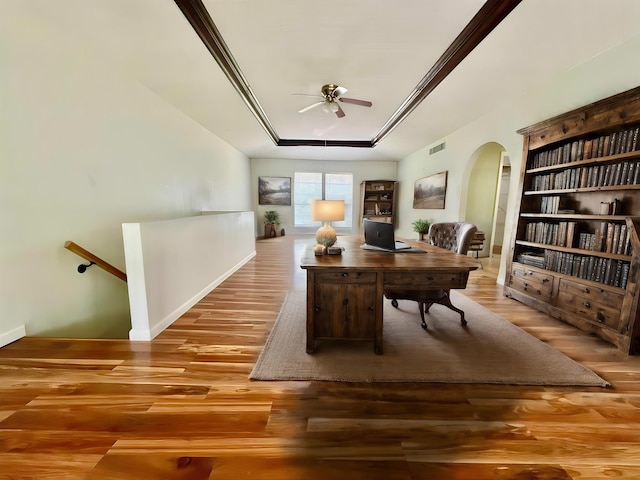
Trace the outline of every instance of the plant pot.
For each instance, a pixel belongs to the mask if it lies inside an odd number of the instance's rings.
[[[264,227],[264,237],[266,238],[270,238],[280,236],[280,233],[279,224],[265,224]]]

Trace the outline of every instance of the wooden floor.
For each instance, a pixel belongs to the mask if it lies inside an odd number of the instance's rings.
[[[599,374],[612,384],[612,388],[523,387],[492,385],[393,384],[357,384],[322,382],[252,382],[247,379],[289,289],[304,289],[305,273],[296,266],[303,245],[311,238],[287,236],[257,241],[257,256],[152,342],[26,338],[0,349],[0,479],[306,479],[491,479],[495,480],[572,479],[640,479],[640,357],[627,357],[603,342],[504,297],[495,282],[496,263],[483,258],[484,268],[473,273],[466,294]]]

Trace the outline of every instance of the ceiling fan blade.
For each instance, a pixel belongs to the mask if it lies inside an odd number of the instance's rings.
[[[333,94],[334,98],[338,99],[348,91],[345,87],[338,86],[334,89]]]
[[[341,102],[353,104],[366,107],[371,107],[373,102],[361,100],[349,98],[338,98]]]
[[[338,108],[339,109],[335,112],[337,117],[340,118],[345,117],[346,114],[345,113],[342,109],[338,103],[335,103],[335,104]]]
[[[325,102],[326,101],[322,100],[303,108],[297,112],[299,113],[303,113],[311,109],[321,105],[325,103]]]

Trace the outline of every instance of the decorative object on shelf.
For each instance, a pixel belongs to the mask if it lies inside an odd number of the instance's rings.
[[[445,202],[447,183],[447,176],[448,172],[444,171],[430,176],[419,179],[415,182],[414,191],[414,196],[413,209],[445,209]]]
[[[314,252],[315,256],[320,256],[324,255],[326,248],[324,245],[318,244],[314,246]]]
[[[269,238],[278,236],[279,230],[278,228],[280,220],[279,216],[279,212],[273,210],[269,210],[264,212],[264,228],[265,232],[264,237]]]
[[[524,137],[523,174],[520,182],[513,242],[507,262],[505,294],[613,344],[627,354],[640,354],[640,306],[637,299],[640,294],[640,245],[638,238],[640,229],[640,88],[635,88],[519,130]]]
[[[259,177],[258,188],[259,205],[291,205],[291,177]]]
[[[424,219],[418,219],[412,223],[414,232],[417,232],[419,235],[419,240],[423,241],[429,230],[431,224],[428,220]]]
[[[342,247],[330,246],[326,248],[328,256],[329,255],[341,255],[343,250],[344,250]]]
[[[344,220],[345,206],[344,200],[312,200],[311,205],[312,221],[322,221],[323,225],[316,231],[316,241],[321,245],[328,247],[334,245],[337,240],[337,234],[329,222],[336,221],[340,221]]]

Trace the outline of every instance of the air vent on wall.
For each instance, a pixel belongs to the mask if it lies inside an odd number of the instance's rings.
[[[442,143],[437,145],[431,148],[430,147],[429,154],[432,155],[440,151],[445,149],[445,142]]]

